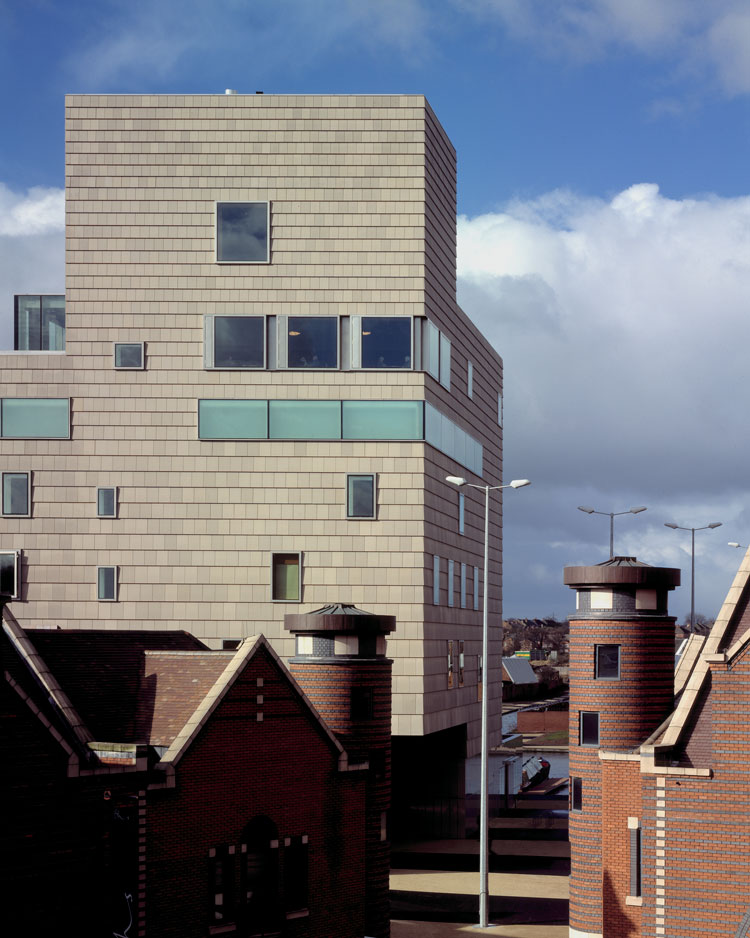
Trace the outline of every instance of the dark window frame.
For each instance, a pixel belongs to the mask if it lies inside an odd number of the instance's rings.
[[[116,519],[118,515],[118,486],[97,486],[96,493],[97,517],[105,519]],[[101,508],[100,495],[103,492],[112,492],[113,506],[113,511],[109,513],[102,512]]]
[[[600,711],[579,711],[579,746],[595,748],[599,747],[601,735],[600,715]],[[595,718],[596,730],[596,741],[593,741],[592,727],[594,722],[593,718]]]
[[[32,475],[31,471],[21,470],[8,470],[0,472],[0,513],[2,517],[13,518],[27,518],[31,517],[32,509]],[[6,510],[6,477],[13,476],[26,476],[26,510],[22,512]]]
[[[146,355],[145,350],[145,341],[135,342],[117,341],[113,343],[113,364],[114,370],[123,371],[140,371],[145,370]],[[118,350],[125,347],[130,348],[138,348],[140,352],[140,363],[135,365],[127,364],[118,364]]]
[[[302,602],[302,573],[303,555],[301,551],[274,551],[271,555],[271,602],[277,602],[298,603]],[[283,597],[277,595],[276,583],[276,572],[277,566],[292,566],[295,564],[282,562],[279,558],[292,558],[293,556],[297,561],[297,598],[291,598]]]
[[[269,264],[271,260],[271,200],[217,200],[215,204],[214,224],[215,256],[215,263],[222,265]],[[220,233],[220,217],[221,213],[220,206],[230,206],[237,206],[264,205],[266,209],[265,214],[265,256],[258,258],[232,258],[222,257],[222,237]]]
[[[598,680],[605,680],[616,681],[621,679],[621,644],[611,644],[603,643],[595,645],[594,654],[594,677]],[[602,673],[603,670],[612,670],[611,663],[606,667],[602,669],[602,660],[606,654],[613,655],[612,649],[616,649],[616,674],[608,673]],[[608,652],[604,650],[611,650]]]
[[[96,591],[97,601],[102,602],[117,602],[119,589],[119,568],[115,565],[97,565]],[[102,595],[103,591],[102,587],[101,572],[107,570],[113,570],[113,591],[111,596],[106,595]]]
[[[570,811],[579,812],[583,810],[582,805],[582,777],[578,776],[570,776]]]
[[[376,520],[377,512],[377,477],[375,473],[347,473],[346,478],[346,515],[348,519],[355,520]],[[369,480],[371,489],[372,507],[370,514],[360,514],[354,513],[354,499],[352,493],[351,484],[351,480]]]

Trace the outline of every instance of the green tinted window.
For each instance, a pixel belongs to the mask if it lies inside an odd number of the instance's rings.
[[[274,400],[269,402],[269,435],[271,439],[341,439],[341,405],[339,401],[284,401]]]
[[[68,439],[70,434],[69,412],[70,414],[69,398],[45,399],[4,398],[2,402],[0,420],[0,434],[7,438]]]
[[[343,439],[380,440],[423,440],[423,407],[421,401],[343,401]]]
[[[299,575],[300,569],[300,558],[298,553],[290,554],[274,554],[272,560],[272,599],[276,601],[300,601],[300,579]]]
[[[266,439],[268,435],[267,401],[263,400],[200,400],[198,410],[198,430],[200,439]]]

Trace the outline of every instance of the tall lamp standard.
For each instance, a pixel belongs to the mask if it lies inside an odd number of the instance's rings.
[[[695,618],[694,607],[694,583],[695,579],[694,575],[695,567],[695,531],[717,528],[723,524],[719,522],[715,522],[698,528],[681,527],[674,523],[665,523],[666,527],[676,530],[683,530],[691,532],[691,602],[690,625],[692,631],[694,627]]]
[[[514,480],[507,485],[485,486],[468,483],[464,477],[447,476],[446,481],[459,487],[466,485],[483,491],[485,496],[484,567],[482,653],[482,667],[483,683],[481,717],[481,768],[480,791],[480,880],[479,903],[479,928],[489,928],[488,917],[489,883],[488,864],[489,843],[488,832],[489,821],[488,798],[488,759],[489,737],[488,716],[489,684],[488,615],[488,565],[489,543],[489,492],[509,488],[517,489],[531,484],[528,479]]]
[[[578,510],[588,514],[596,513],[609,516],[610,520],[610,558],[614,556],[614,517],[630,513],[635,514],[648,510],[646,506],[641,506],[633,507],[625,511],[617,512],[606,512],[600,511],[588,506],[578,506]]]

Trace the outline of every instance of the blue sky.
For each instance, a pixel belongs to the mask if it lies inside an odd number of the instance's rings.
[[[0,173],[0,299],[9,319],[12,293],[62,290],[63,95],[67,92],[297,92],[425,92],[456,146],[459,159],[459,300],[504,356],[506,369],[506,478],[530,477],[534,486],[505,496],[506,616],[568,614],[572,597],[561,585],[563,564],[606,559],[608,519],[577,512],[579,503],[617,512],[644,503],[649,511],[617,520],[616,549],[652,563],[684,567],[685,585],[671,606],[682,617],[689,607],[689,536],[664,529],[664,520],[688,526],[722,520],[722,529],[697,535],[697,608],[716,615],[741,556],[726,543],[750,539],[750,503],[746,352],[750,342],[750,8],[745,0],[246,0],[96,0],[0,0],[0,78],[5,88]]]

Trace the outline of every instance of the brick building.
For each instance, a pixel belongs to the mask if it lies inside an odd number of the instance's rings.
[[[750,601],[750,556],[745,557],[709,636],[694,636],[674,669],[674,619],[667,612],[668,592],[679,584],[679,570],[649,566],[630,558],[614,558],[597,566],[565,568],[565,582],[577,592],[577,612],[570,617],[571,666],[570,677],[571,871],[570,938],[745,938],[750,932]]]
[[[383,758],[366,761],[377,746],[366,740],[373,726],[388,725],[390,670],[378,617],[358,616],[369,632],[360,653],[356,632],[350,629],[349,651],[368,670],[375,668],[373,709],[349,716],[348,740],[365,739],[352,757],[263,637],[245,639],[236,651],[216,651],[182,631],[23,630],[6,608],[0,640],[4,670],[0,751],[6,819],[3,830],[2,877],[7,897],[2,920],[9,935],[38,935],[60,931],[85,937],[112,933],[130,938],[265,934],[304,938],[388,937],[388,879],[371,875],[389,862],[387,831],[380,818],[388,809],[390,734],[380,745]],[[377,813],[377,832],[374,837],[367,819]]]
[[[66,97],[66,268],[58,296],[17,297],[14,351],[0,353],[0,457],[3,471],[0,564],[25,627],[186,629],[214,649],[261,631],[284,661],[294,654],[294,642],[283,626],[285,616],[343,602],[395,617],[392,722],[395,782],[403,781],[401,803],[406,814],[432,788],[438,801],[462,795],[463,759],[480,751],[483,505],[481,492],[448,486],[448,474],[495,486],[502,481],[502,361],[456,303],[456,154],[444,130],[422,95],[102,95]],[[500,627],[492,618],[491,669],[485,680],[494,742],[501,736]],[[501,497],[491,501],[490,614],[501,608]]]

